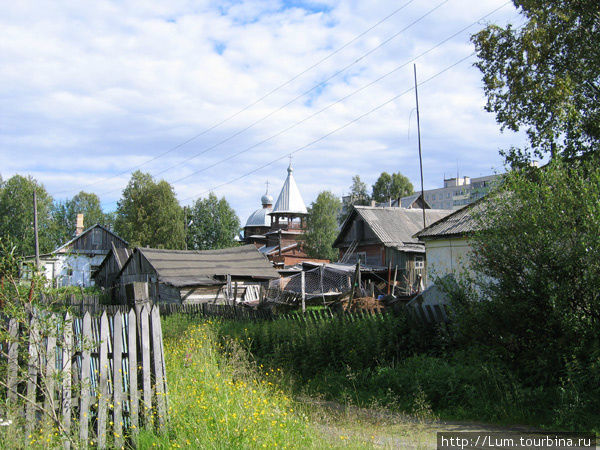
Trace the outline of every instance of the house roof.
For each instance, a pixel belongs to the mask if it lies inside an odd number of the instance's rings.
[[[123,239],[107,228],[99,224],[94,224],[75,237],[54,250],[52,253],[58,253],[60,252],[73,243],[81,238],[95,228],[100,228],[111,234],[121,241],[127,246],[128,242]]]
[[[293,173],[293,169],[291,163],[287,170],[288,174],[278,198],[272,211],[271,214],[284,213],[307,214],[307,209],[301,195],[292,173]]]
[[[113,255],[117,263],[117,267],[119,271],[121,270],[133,252],[133,249],[125,247],[116,247],[112,241],[111,244],[111,249],[98,267],[91,275],[93,279],[97,274],[99,274],[103,267],[109,260]]]
[[[485,197],[472,203],[433,223],[415,234],[415,237],[423,240],[468,234],[480,230],[478,223],[475,218],[477,214],[483,212],[486,204]]]
[[[360,217],[372,231],[380,242],[389,247],[393,247],[399,250],[414,251],[421,251],[418,239],[414,235],[423,228],[423,209],[410,209],[391,207],[380,207],[354,206],[353,210],[342,226],[341,230],[333,245],[335,248],[339,245],[355,220]],[[426,223],[432,223],[446,216],[453,211],[447,210],[425,209]]]
[[[260,279],[270,279],[279,278],[278,274],[267,259],[259,253],[254,244],[216,250],[194,251],[156,249],[150,248],[137,248],[136,251],[141,253],[148,261],[156,271],[160,282],[178,287],[202,285],[222,284],[222,277],[229,275],[236,277],[244,277]]]
[[[400,198],[400,203],[399,207],[406,208],[418,207],[417,201],[421,198],[424,204],[426,209],[431,209],[431,207],[427,201],[423,198],[421,193],[416,193],[412,195]],[[397,199],[392,206],[397,206]]]

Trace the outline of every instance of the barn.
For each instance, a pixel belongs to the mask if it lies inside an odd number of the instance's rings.
[[[268,281],[280,277],[267,259],[252,244],[217,250],[195,251],[173,250],[146,248],[136,248],[117,276],[123,299],[125,295],[125,286],[135,282],[147,283],[149,298],[159,303],[180,303],[184,304],[214,302],[223,303],[227,298],[227,290],[228,278],[231,282],[230,298],[234,297],[238,301],[257,298],[261,286],[267,285]]]

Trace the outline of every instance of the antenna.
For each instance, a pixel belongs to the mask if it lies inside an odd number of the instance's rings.
[[[418,89],[416,65],[415,63],[414,66],[415,94],[416,100],[417,122],[418,136],[418,144],[419,154],[420,170],[421,192],[421,199],[423,218],[423,228],[427,227],[426,226],[425,203],[424,200],[423,173],[422,156],[421,144],[420,121],[419,109],[418,94]]]

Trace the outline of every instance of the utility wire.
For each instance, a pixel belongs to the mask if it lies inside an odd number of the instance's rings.
[[[412,22],[377,45],[346,66],[340,69],[322,81],[295,97],[291,100],[240,130],[214,144],[187,158],[154,174],[154,176],[160,175],[172,169],[180,166],[220,146],[259,124],[287,107],[296,101],[322,86],[326,85],[331,80],[355,65],[382,47],[386,45],[401,34],[421,21],[434,12],[450,0],[444,0]],[[120,189],[113,189],[113,190],[102,192],[101,195],[112,193]]]
[[[182,203],[197,198],[199,198],[206,194],[214,191],[224,186],[231,184],[274,164],[286,158],[291,155],[307,149],[319,142],[357,122],[367,116],[379,110],[389,104],[395,101],[401,97],[413,91],[412,87],[391,98],[352,120],[322,136],[290,152],[263,165],[241,175],[228,181],[213,187],[201,193],[197,196],[188,197],[182,200]],[[422,86],[475,55],[475,52],[472,53],[450,65],[418,84],[418,86]]]
[[[401,6],[393,11],[383,18],[335,50],[283,83],[277,86],[256,100],[226,118],[184,141],[153,157],[141,163],[115,175],[82,186],[87,187],[119,177],[167,155],[217,128],[241,114],[283,88],[313,69],[337,54],[354,43],[374,29],[394,16],[416,0],[410,0]],[[71,192],[68,190],[56,192],[56,194]]]
[[[467,30],[482,20],[493,14],[508,4],[508,2],[488,13],[469,25],[464,27],[458,31],[444,39],[432,47],[400,65],[374,80],[332,103],[298,121],[284,129],[248,147],[214,163],[175,180],[169,183],[177,183],[196,175],[204,172],[220,164],[231,160],[275,138],[300,125],[338,104],[370,87],[417,60],[438,48],[444,44]]]

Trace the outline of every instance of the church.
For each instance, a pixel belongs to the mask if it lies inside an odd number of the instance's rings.
[[[244,227],[244,242],[255,244],[259,251],[268,257],[276,268],[281,269],[306,261],[322,261],[309,258],[303,250],[302,238],[306,228],[307,209],[293,175],[293,170],[291,162],[287,170],[288,174],[275,204],[273,206],[273,197],[269,194],[267,185],[267,190],[261,199],[262,207],[253,212],[249,217]]]

